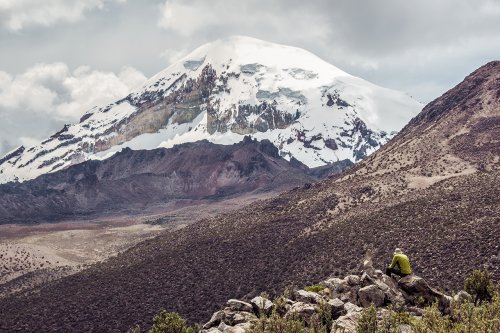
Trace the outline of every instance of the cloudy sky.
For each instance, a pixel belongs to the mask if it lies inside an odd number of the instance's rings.
[[[60,129],[63,125],[77,120],[88,108],[123,97],[133,88],[201,44],[232,35],[245,35],[270,41],[304,48],[342,69],[380,85],[406,92],[423,102],[429,102],[462,80],[464,76],[488,61],[500,59],[500,0],[379,0],[375,1],[333,0],[141,0],[0,0],[0,155],[21,144],[30,145]]]

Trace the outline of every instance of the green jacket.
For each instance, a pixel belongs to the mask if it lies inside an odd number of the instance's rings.
[[[389,267],[393,268],[397,265],[399,266],[401,273],[406,274],[410,274],[412,273],[410,264],[409,260],[407,256],[403,254],[395,254]]]

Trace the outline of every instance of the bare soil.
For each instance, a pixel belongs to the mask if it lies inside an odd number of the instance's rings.
[[[262,193],[255,195],[248,195],[224,201],[172,202],[152,209],[143,215],[118,215],[88,220],[69,220],[57,223],[43,223],[36,225],[10,224],[0,226],[0,298],[34,288],[65,276],[71,275],[116,255],[145,240],[166,232],[178,230],[198,220],[241,207],[256,200],[272,197],[276,193]]]

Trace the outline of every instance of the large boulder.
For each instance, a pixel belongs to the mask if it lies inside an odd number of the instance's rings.
[[[363,273],[360,278],[360,285],[362,286],[366,286],[375,284],[375,277],[370,276],[368,273],[364,272]]]
[[[342,293],[337,293],[333,295],[337,297],[342,301],[345,302],[358,303],[358,292],[361,287],[359,286],[352,286],[347,289]]]
[[[314,292],[310,292],[303,290],[298,290],[294,291],[294,296],[295,300],[300,302],[318,304],[322,302],[323,298],[318,294]]]
[[[341,293],[348,289],[348,285],[344,279],[337,278],[335,277],[321,282],[320,285],[322,285],[330,289],[332,293]]]
[[[335,298],[328,301],[328,303],[331,308],[332,317],[335,318],[337,318],[346,313],[346,311],[344,307],[344,302],[342,302],[339,298]]]
[[[428,283],[422,278],[415,275],[410,275],[400,279],[398,282],[399,287],[406,292],[410,301],[420,297],[429,303],[432,303],[437,300],[443,294],[430,287]]]
[[[232,326],[243,323],[253,322],[257,320],[258,319],[256,315],[250,312],[242,311],[234,311],[229,309],[225,309],[224,312],[223,322],[228,325]]]
[[[253,306],[250,304],[239,300],[233,299],[231,299],[227,301],[227,304],[230,309],[234,311],[241,311],[252,312],[253,310]]]
[[[397,282],[391,278],[384,274],[378,278],[374,280],[376,286],[384,292],[385,299],[384,303],[390,303],[398,306],[402,306],[406,303],[406,299],[404,293],[398,286]]]
[[[385,296],[384,292],[375,285],[370,285],[359,289],[358,294],[358,300],[362,307],[368,307],[372,304],[377,307],[384,305]]]
[[[356,333],[356,327],[360,317],[361,317],[361,313],[359,312],[350,312],[345,315],[340,317],[336,320],[334,320],[332,324],[331,333]]]
[[[272,311],[273,307],[273,302],[272,302],[266,298],[259,296],[258,296],[254,298],[249,302],[252,304],[255,313],[259,314],[264,313],[262,314],[270,315]]]
[[[214,313],[209,321],[203,325],[203,329],[209,329],[213,327],[217,327],[223,320],[225,315],[225,312],[223,311],[218,311]]]
[[[348,302],[344,304],[344,309],[345,309],[347,313],[354,312],[360,312],[364,309],[361,307],[360,307],[353,303],[349,302]]]
[[[453,298],[438,291],[430,286],[423,278],[414,275],[410,275],[400,279],[398,283],[399,287],[405,292],[405,297],[411,304],[415,304],[417,299],[424,299],[425,304],[429,305],[436,302],[438,303],[438,307],[442,313],[447,314],[450,312],[451,305]]]
[[[453,302],[460,303],[470,302],[474,299],[473,298],[470,294],[463,290],[462,290],[457,293],[457,294],[453,296]]]
[[[209,329],[203,329],[199,332],[202,333],[219,333],[221,332],[218,327],[213,327]]]
[[[228,325],[224,323],[221,323],[218,327],[218,331],[224,333],[245,333],[250,328],[250,324],[244,323],[245,324],[240,324],[233,326]],[[213,332],[216,333],[218,332]]]
[[[347,284],[347,285],[352,286],[356,286],[360,284],[360,277],[356,275],[349,275],[345,277],[344,280]]]
[[[306,303],[302,302],[295,302],[291,307],[284,317],[289,318],[293,318],[298,317],[303,320],[307,323],[310,323],[310,321],[312,317],[316,312],[316,308],[311,304]]]

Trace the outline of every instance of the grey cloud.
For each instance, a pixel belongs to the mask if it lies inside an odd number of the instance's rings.
[[[87,67],[80,67],[72,71],[64,63],[54,63],[50,64],[38,64],[30,68],[23,73],[12,76],[0,71],[0,142],[2,142],[0,149],[0,156],[12,147],[22,145],[30,146],[38,140],[44,139],[67,123],[71,123],[77,121],[85,111],[96,105],[102,105],[116,100],[128,94],[131,89],[143,83],[146,79],[142,73],[130,67],[124,67],[118,74],[93,70]]]
[[[28,0],[22,1],[4,1],[0,3],[0,18],[1,26],[5,29],[13,31],[18,31],[28,27],[45,26],[50,26],[60,22],[73,22],[81,20],[87,12],[97,9],[103,9],[109,0],[52,0],[46,1]],[[110,0],[113,1],[124,2],[121,0]]]
[[[256,0],[235,1],[231,0],[160,0],[119,2],[110,0],[89,0],[104,3],[102,7],[96,6],[83,12],[81,18],[70,23],[54,24],[48,27],[28,25],[17,32],[0,28],[0,69],[14,77],[39,63],[62,63],[73,69],[85,65],[96,71],[120,73],[123,66],[130,66],[149,76],[157,73],[174,60],[204,43],[231,35],[246,35],[274,42],[292,45],[304,48],[346,71],[383,86],[404,91],[424,102],[430,101],[457,83],[473,70],[488,61],[500,58],[500,2],[496,0],[429,0],[411,1],[389,0],[367,1],[337,0],[276,0],[272,1]],[[42,85],[53,93],[55,105],[71,104],[72,97],[58,81]],[[67,3],[76,3],[84,0],[72,0]],[[0,115],[6,111],[0,107]],[[10,114],[14,122],[17,116]],[[35,132],[32,137],[41,136]],[[51,0],[56,3],[63,0]]]

